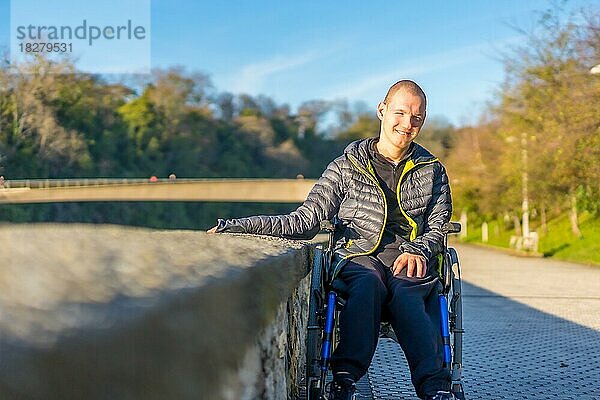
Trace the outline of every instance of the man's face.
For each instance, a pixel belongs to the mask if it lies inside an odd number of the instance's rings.
[[[408,147],[411,142],[417,137],[425,119],[425,107],[423,100],[420,96],[412,94],[400,88],[387,103],[381,102],[378,105],[377,112],[378,116],[381,121],[380,140],[381,144],[388,146],[392,146],[402,150]]]

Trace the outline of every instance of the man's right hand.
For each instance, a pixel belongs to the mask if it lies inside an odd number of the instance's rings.
[[[427,271],[427,262],[426,258],[421,255],[417,255],[405,252],[397,257],[391,269],[395,277],[399,277],[401,273],[402,269],[407,268],[407,277],[412,277],[423,278]]]
[[[217,226],[214,227],[208,230],[207,231],[208,234],[216,233]]]

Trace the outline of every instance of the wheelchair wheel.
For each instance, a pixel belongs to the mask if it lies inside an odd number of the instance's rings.
[[[323,267],[323,254],[322,247],[318,246],[315,252],[313,268],[311,272],[311,278],[309,298],[309,309],[306,342],[306,395],[308,400],[316,400],[321,399],[324,393],[324,382],[321,382],[321,376],[320,365],[322,341],[322,322],[321,313],[323,306],[322,281]]]

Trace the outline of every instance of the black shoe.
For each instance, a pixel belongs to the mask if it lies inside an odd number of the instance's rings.
[[[438,391],[436,394],[432,395],[427,395],[425,399],[426,400],[455,400],[456,398],[451,392],[445,391]]]
[[[340,373],[335,375],[334,379],[331,384],[330,389],[330,400],[354,400],[355,398],[354,393],[355,395],[356,386],[354,380],[346,373]]]

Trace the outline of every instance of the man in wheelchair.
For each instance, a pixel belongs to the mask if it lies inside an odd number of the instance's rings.
[[[349,143],[342,155],[330,163],[302,205],[288,215],[252,217],[222,220],[208,232],[237,232],[263,234],[296,239],[312,238],[318,233],[321,221],[336,218],[341,222],[336,232],[333,271],[346,285],[346,303],[339,316],[339,342],[331,358],[333,376],[330,399],[352,399],[355,391],[355,382],[366,373],[376,349],[382,315],[388,317],[408,361],[412,382],[420,399],[432,400],[452,400],[450,372],[443,365],[443,345],[440,333],[440,325],[438,257],[445,249],[444,226],[449,222],[452,209],[448,177],[441,162],[427,150],[414,142],[426,118],[426,95],[414,81],[401,80],[390,87],[384,99],[377,107],[377,115],[381,122],[379,136]]]

